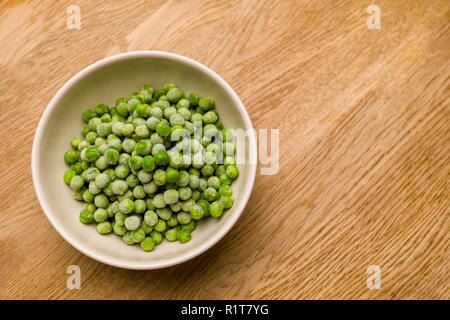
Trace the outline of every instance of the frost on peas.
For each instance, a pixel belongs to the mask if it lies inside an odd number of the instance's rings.
[[[97,229],[98,233],[103,235],[108,234],[112,232],[112,226],[110,222],[108,221],[104,221],[106,222],[102,222],[98,224],[97,225]]]
[[[119,208],[120,212],[127,214],[128,214],[134,211],[134,203],[132,200],[128,199],[124,200],[119,203]]]
[[[141,199],[138,199],[134,201],[134,211],[139,214],[141,214],[145,212],[147,208],[146,207],[146,203],[145,201]]]
[[[192,194],[192,190],[188,187],[183,187],[179,189],[178,188],[179,198],[182,200],[187,200],[191,198]]]
[[[181,243],[185,243],[191,240],[191,233],[190,231],[185,229],[182,229],[177,231],[177,240],[181,242]]]
[[[104,188],[107,186],[110,181],[110,179],[108,175],[104,173],[100,173],[102,174],[97,175],[95,179],[95,182],[98,187],[103,189]]]
[[[128,184],[129,188],[133,188],[137,186],[139,184],[139,180],[137,176],[133,174],[130,174],[126,179],[126,183]]]
[[[98,208],[94,213],[94,220],[98,223],[100,223],[106,221],[108,217],[108,214],[106,210],[102,208]]]
[[[122,146],[123,150],[127,153],[130,153],[135,150],[135,147],[136,143],[133,139],[129,138],[125,138],[123,141]]]
[[[156,209],[156,212],[159,217],[160,218],[166,221],[171,218],[172,214],[172,212],[169,208],[165,207],[166,208],[160,208]]]
[[[138,178],[140,182],[144,184],[148,183],[152,180],[153,176],[154,175],[150,172],[147,172],[143,170],[140,170],[138,173]]]
[[[170,205],[170,209],[175,213],[175,212],[179,212],[181,209],[181,202],[179,201],[176,202]]]
[[[181,206],[182,210],[186,212],[190,212],[191,208],[196,204],[194,200],[190,199],[189,200],[183,201],[181,201]]]
[[[155,193],[157,190],[157,185],[152,181],[148,183],[143,185],[144,191],[148,194],[150,195],[151,194]]]
[[[108,206],[109,202],[109,200],[107,196],[103,194],[99,194],[94,197],[94,202],[96,206],[96,207],[101,208],[106,208]]]
[[[147,225],[151,227],[155,226],[157,223],[159,218],[155,211],[149,210],[145,212],[144,216],[144,220]]]
[[[166,205],[163,194],[158,194],[153,198],[152,203],[155,207],[156,208],[164,208]]]
[[[97,125],[96,130],[97,134],[101,137],[107,137],[112,131],[112,124],[107,122],[105,123],[101,123]]]
[[[138,199],[142,199],[145,198],[146,194],[145,190],[144,190],[143,186],[139,185],[138,185],[134,187],[133,192],[133,196]]]
[[[93,195],[97,195],[98,194],[102,191],[101,188],[100,188],[96,185],[95,181],[90,181],[89,184],[89,190]]]
[[[154,239],[155,238],[149,237],[145,237],[140,244],[141,248],[145,251],[148,252],[154,250],[155,245],[157,244]]]
[[[167,190],[165,191],[163,196],[165,204],[169,205],[174,203],[178,201],[179,197],[177,190],[171,190]]]
[[[146,124],[141,124],[143,125],[138,125],[135,129],[135,131],[136,135],[140,138],[148,138],[150,134],[150,133],[148,129]]]
[[[130,137],[135,133],[135,129],[134,125],[130,123],[127,123],[122,125],[120,130],[122,135],[126,137]]]
[[[141,223],[141,219],[140,216],[134,215],[132,215],[125,218],[124,227],[125,225],[126,229],[131,231],[135,230],[139,228]]]
[[[127,190],[123,195],[119,195],[117,196],[117,200],[120,201],[126,200],[128,199],[133,200],[133,194],[132,190]]]
[[[128,184],[123,180],[116,180],[112,182],[112,191],[117,195],[123,195],[128,189]]]
[[[70,186],[72,190],[76,191],[81,189],[84,185],[84,180],[81,176],[77,175],[76,175],[72,177],[70,181]]]

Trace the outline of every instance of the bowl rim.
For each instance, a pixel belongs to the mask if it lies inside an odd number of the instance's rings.
[[[91,64],[80,71],[70,78],[57,92],[50,101],[41,117],[33,140],[31,166],[33,185],[39,202],[47,218],[59,234],[71,245],[79,251],[93,259],[111,266],[127,269],[142,270],[150,270],[164,268],[176,265],[189,260],[205,252],[218,242],[229,232],[241,215],[247,204],[253,187],[256,174],[256,164],[249,163],[250,173],[242,195],[242,200],[236,209],[237,213],[227,224],[224,224],[214,236],[191,250],[174,257],[166,259],[161,262],[149,260],[148,262],[138,265],[128,262],[95,254],[89,250],[89,246],[85,245],[74,237],[66,233],[58,223],[46,199],[40,190],[43,188],[41,175],[38,169],[40,166],[40,160],[38,156],[43,133],[48,122],[49,118],[57,103],[66,92],[75,84],[86,76],[99,69],[109,64],[131,58],[162,58],[176,61],[190,66],[199,70],[217,82],[227,93],[230,96],[237,107],[248,134],[249,152],[249,159],[256,159],[257,152],[256,141],[256,136],[249,116],[242,102],[236,93],[226,81],[210,68],[190,58],[177,54],[164,51],[142,50],[121,53],[104,58]]]

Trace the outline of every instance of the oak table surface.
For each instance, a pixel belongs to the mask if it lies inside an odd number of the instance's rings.
[[[401,1],[264,1],[107,1],[71,1],[1,1],[0,6],[0,135],[1,139],[0,158],[0,299],[71,299],[100,298],[104,299],[249,298],[302,299],[350,298],[355,299],[449,299],[450,205],[449,189],[450,177],[450,1]],[[237,224],[217,245],[193,260],[171,268],[153,271],[130,271],[105,265],[85,256],[65,242],[47,220],[36,198],[32,183],[30,164],[32,142],[39,119],[52,96],[73,75],[95,61],[120,52],[149,49],[169,51],[193,58],[215,70],[234,88],[246,107],[256,129],[280,129],[279,171],[274,175],[261,175],[259,165],[253,192],[246,208]],[[81,269],[81,290],[69,290],[66,286],[68,265],[78,265]],[[66,9],[73,3],[81,8],[81,29],[68,30]],[[368,29],[366,22],[370,15],[365,9],[373,2],[381,9],[381,29]],[[368,289],[366,283],[369,265],[379,266],[381,271],[381,289]]]

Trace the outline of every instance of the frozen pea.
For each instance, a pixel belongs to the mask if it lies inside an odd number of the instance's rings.
[[[98,224],[97,225],[97,229],[98,233],[103,235],[108,234],[112,232],[112,226],[110,222],[108,221],[104,221],[106,222],[102,222]]]
[[[121,165],[116,166],[115,171],[115,175],[117,178],[124,179],[127,177],[130,171],[128,167],[128,166],[119,164]]]
[[[142,157],[141,157],[137,155],[135,156],[131,156],[129,159],[128,164],[131,169],[137,170],[141,168],[142,164]]]
[[[158,221],[153,228],[155,229],[153,230],[160,232],[164,232],[166,229],[166,222],[164,220],[160,219]]]
[[[134,187],[133,192],[133,196],[138,199],[142,199],[146,197],[146,193],[143,187],[144,186],[138,185]]]
[[[122,143],[120,139],[112,139],[108,142],[108,146],[111,148],[116,150],[120,152],[122,149]],[[105,152],[106,154],[106,151]]]
[[[178,225],[178,221],[175,215],[172,215],[166,222],[167,226],[172,227],[174,227]]]
[[[103,194],[99,194],[95,196],[95,201],[94,199],[95,205],[99,208],[106,208],[108,206],[109,202],[109,200],[107,196]]]
[[[76,175],[72,177],[70,181],[70,186],[72,190],[76,191],[81,189],[84,185],[84,180],[81,176],[77,175]]]
[[[199,179],[199,184],[197,188],[200,192],[201,192],[205,191],[208,186],[207,182],[208,181],[202,178]]]
[[[194,221],[190,221],[190,222],[182,226],[181,227],[182,230],[187,230],[191,232],[195,229],[196,226]]]
[[[129,138],[125,138],[122,143],[122,147],[125,152],[130,153],[135,150],[135,147],[136,143],[133,139]]]
[[[99,169],[94,167],[91,167],[86,170],[86,177],[88,181],[92,181],[100,174],[100,170]]]
[[[154,183],[158,186],[162,186],[162,185],[166,184],[167,180],[166,179],[166,173],[165,171],[161,169],[157,169],[154,173],[153,175],[153,179]]]
[[[94,144],[96,139],[98,138],[98,136],[97,132],[93,131],[91,131],[87,133],[86,137],[86,141],[90,143],[90,144]]]
[[[101,137],[107,137],[112,131],[112,124],[107,122],[105,123],[101,122],[103,123],[98,124],[96,128],[96,130],[97,134]]]
[[[164,220],[168,220],[172,216],[172,212],[169,208],[165,207],[167,208],[160,208],[156,209],[156,212],[159,217]]]
[[[94,220],[94,213],[91,211],[86,209],[82,209],[79,216],[79,220],[84,224],[89,224],[93,222]]]
[[[97,195],[98,194],[102,191],[101,188],[99,188],[95,182],[96,181],[90,181],[89,184],[89,190],[93,195]]]
[[[120,201],[126,200],[128,199],[133,200],[133,194],[132,190],[127,190],[124,194],[120,195],[117,196],[117,200]]]
[[[156,186],[155,182],[152,181],[148,183],[143,185],[144,191],[148,194],[152,194],[156,192],[157,190],[157,184]]]
[[[138,125],[135,129],[135,131],[136,135],[140,138],[148,138],[150,134],[149,129],[148,129],[146,124],[141,124],[143,125]]]
[[[149,237],[145,237],[140,244],[141,248],[145,251],[148,252],[154,250],[156,243],[154,239],[155,238]]]
[[[109,165],[106,160],[104,156],[100,156],[95,162],[95,166],[100,170],[105,170]]]
[[[195,220],[201,220],[199,219],[203,218],[204,214],[203,208],[197,204],[196,204],[191,207],[190,214],[191,218]]]
[[[153,198],[152,203],[156,208],[164,208],[166,205],[163,194],[158,194]]]
[[[226,169],[226,173],[229,178],[234,180],[235,179],[238,177],[239,173],[239,171],[236,165],[228,165]]]
[[[219,199],[219,203],[226,209],[228,209],[232,207],[234,199],[233,198],[231,195],[225,194],[226,195],[221,195]]]
[[[94,213],[94,220],[98,223],[100,223],[106,221],[108,217],[108,214],[106,210],[102,208],[98,208]]]
[[[150,182],[151,180],[152,182],[153,174],[151,172],[147,172],[143,170],[140,170],[138,173],[138,178],[141,183],[145,184]]]
[[[178,221],[181,225],[183,225],[187,224],[191,222],[191,217],[189,213],[182,211],[178,213],[177,214],[176,216]]]
[[[209,206],[209,212],[212,217],[217,218],[221,216],[223,212],[223,210],[222,205],[218,202],[220,201],[213,201]]]
[[[187,187],[183,187],[179,189],[178,190],[179,196],[181,200],[186,200],[190,199],[192,195],[192,192],[191,188]]]
[[[181,187],[185,187],[188,186],[189,182],[189,175],[186,170],[182,170],[181,172],[180,170],[180,175],[178,180],[177,185]]]
[[[203,197],[208,201],[211,202],[217,199],[218,198],[218,194],[216,190],[212,187],[208,187],[203,193]]]
[[[144,240],[146,235],[144,230],[140,227],[136,229],[131,231],[131,238],[135,243],[139,243]]]
[[[161,121],[157,118],[152,116],[153,117],[148,118],[147,121],[147,125],[148,129],[153,130],[153,131],[156,130],[156,125]]]
[[[182,229],[177,231],[177,238],[181,243],[185,243],[191,240],[191,233],[190,231],[185,229]]]
[[[173,88],[169,90],[166,95],[168,99],[171,103],[175,103],[179,101],[183,96],[183,92],[179,89],[177,88]]]
[[[84,200],[83,199],[83,195],[86,189],[83,186],[81,189],[77,190],[73,190],[72,192],[72,196],[75,200],[80,201]]]
[[[117,224],[119,223],[113,221],[112,226],[113,233],[117,235],[118,236],[123,236],[127,230],[123,225],[121,226]]]
[[[131,174],[126,178],[126,182],[130,188],[134,188],[135,187],[139,184],[139,180],[137,176],[133,174]]]
[[[199,177],[195,175],[189,175],[189,187],[192,189],[197,189],[199,185],[200,181],[199,183]]]
[[[204,123],[209,124],[215,123],[217,120],[217,116],[214,112],[210,111],[209,111],[204,114],[202,119]]]
[[[66,163],[66,164],[70,165],[74,164],[78,161],[80,157],[78,152],[74,150],[69,150],[65,152],[64,156],[64,160]]]
[[[128,166],[128,163],[130,156],[131,158],[130,154],[126,153],[122,153],[121,155],[120,153],[119,160],[119,164],[123,165]]]
[[[83,139],[79,137],[73,137],[71,140],[71,145],[74,149],[78,149],[79,144],[81,143]]]
[[[219,189],[221,184],[219,178],[215,176],[212,176],[208,178],[207,183],[208,181],[208,186],[213,188],[217,190]]]
[[[140,156],[145,156],[150,154],[151,150],[151,142],[148,140],[140,140],[140,141],[136,143],[135,148],[136,153]]]
[[[129,199],[125,199],[119,203],[119,210],[123,213],[128,214],[132,212],[133,212],[134,208],[134,203],[133,201]]]
[[[135,243],[132,239],[131,236],[131,231],[126,231],[123,236],[122,238],[124,243],[128,245],[132,245]]]
[[[140,227],[143,231],[144,229],[145,234],[148,235],[153,231],[153,228],[152,227],[147,225],[144,220],[143,222],[142,220]]]
[[[155,226],[156,225],[158,221],[158,217],[157,213],[151,210],[149,210],[145,212],[144,216],[144,220],[147,225],[151,227]]]
[[[78,151],[81,151],[88,148],[89,146],[90,148],[90,143],[88,141],[84,140],[83,141],[79,143],[78,147]]]
[[[214,167],[208,164],[205,164],[201,170],[202,175],[204,176],[208,176],[208,177],[212,175],[214,172]]]
[[[179,196],[178,192],[179,191],[171,189],[173,190],[166,190],[164,193],[164,200],[165,204],[169,205],[175,203],[177,200],[178,202]]]
[[[121,212],[119,212],[115,214],[115,221],[119,226],[123,226],[125,225],[125,221],[127,217],[127,215]]]
[[[70,183],[72,179],[76,174],[75,170],[69,169],[64,172],[63,179],[66,184],[70,185]],[[84,179],[82,182],[84,183]],[[79,187],[81,188],[81,187],[83,184]]]
[[[195,201],[191,199],[184,201],[181,202],[182,208],[183,211],[190,212],[191,209],[194,204],[195,206]]]
[[[100,174],[95,177],[95,181],[96,185],[100,188],[104,188],[109,184],[110,180],[109,176],[107,174],[103,173]]]
[[[90,203],[86,203],[84,206],[84,209],[86,209],[92,212],[95,212],[97,208],[96,207],[94,204]]]
[[[156,245],[160,244],[162,241],[162,234],[160,232],[156,231],[152,231],[150,234],[150,237],[154,240]]]
[[[131,215],[131,216],[126,217],[124,224],[124,225],[128,231],[129,229],[130,231],[135,230],[139,228],[141,223],[141,219],[139,216],[135,215]]]
[[[165,232],[165,238],[170,242],[172,242],[177,240],[177,229],[175,228],[171,228]]]
[[[199,200],[201,196],[200,192],[197,190],[193,190],[192,193],[191,198],[195,201]]]

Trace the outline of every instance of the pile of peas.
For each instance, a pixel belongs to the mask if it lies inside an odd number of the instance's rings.
[[[129,98],[119,98],[113,108],[101,103],[95,109],[87,109],[82,115],[85,122],[82,127],[82,137],[74,137],[71,141],[72,148],[64,153],[64,162],[71,167],[64,173],[63,180],[72,190],[73,199],[86,202],[79,215],[80,221],[85,224],[97,223],[97,232],[103,235],[113,233],[121,237],[126,245],[139,244],[144,251],[151,251],[164,240],[186,242],[191,239],[191,232],[196,228],[196,221],[210,217],[218,218],[233,205],[231,183],[240,175],[235,161],[235,147],[231,132],[222,126],[212,98],[202,97],[195,93],[186,94],[172,83],[166,83],[163,88],[155,90],[149,85],[145,85],[140,91],[132,93]]]

